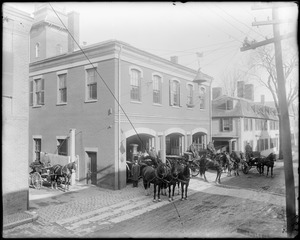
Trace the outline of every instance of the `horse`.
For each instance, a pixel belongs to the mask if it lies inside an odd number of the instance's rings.
[[[158,186],[158,201],[161,201],[160,196],[160,191],[162,183],[167,174],[167,166],[163,163],[159,163],[156,169],[152,166],[148,166],[147,164],[143,163],[140,164],[141,168],[141,172],[143,180],[143,184],[146,192],[146,196],[150,195],[149,191],[151,182],[154,186],[154,191],[153,202],[156,202],[156,189]]]
[[[181,200],[187,200],[187,196],[188,188],[190,180],[190,168],[188,163],[182,163],[178,165],[178,182],[182,183],[181,184]],[[173,195],[174,193],[174,187],[173,189]]]
[[[233,170],[235,175],[235,176],[239,176],[239,168],[242,161],[245,162],[246,160],[244,154],[241,152],[239,153],[235,151],[231,151],[233,152],[230,154],[231,165],[229,166],[232,168],[228,169],[228,170],[231,176],[231,170]]]
[[[267,168],[267,175],[265,176],[268,176],[269,170],[271,167],[271,177],[273,177],[273,171],[274,163],[276,160],[276,154],[275,154],[271,152],[267,157],[263,157],[259,158],[258,164],[259,162],[260,166],[260,174],[264,174],[264,166],[268,167]]]
[[[51,175],[51,186],[53,189],[53,184],[55,184],[56,186],[55,188],[57,189],[57,183],[57,182],[60,177],[63,177],[65,181],[65,186],[64,191],[69,190],[70,179],[71,179],[72,174],[72,170],[76,170],[76,165],[75,161],[74,161],[63,166],[59,164],[53,165],[53,166],[50,171]]]
[[[179,191],[178,170],[178,160],[176,159],[168,160],[167,158],[167,165],[166,163],[167,169],[167,174],[165,178],[163,179],[162,184],[162,195],[167,195],[166,191],[167,187],[169,191],[169,200],[170,202],[174,200],[174,195],[176,184],[178,184],[178,193],[179,195]],[[171,194],[171,187],[173,187],[172,190],[172,197]]]
[[[213,159],[208,158],[205,153],[202,157],[201,157],[199,162],[200,174],[201,178],[203,174],[203,176],[205,181],[208,182],[205,175],[206,170],[210,169],[212,170],[216,170],[217,172],[216,180],[215,181],[217,184],[222,182],[220,180],[222,172],[226,165],[226,161],[230,158],[228,153],[224,152],[225,153],[220,153],[216,155]]]

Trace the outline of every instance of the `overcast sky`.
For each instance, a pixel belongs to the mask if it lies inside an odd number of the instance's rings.
[[[91,44],[112,39],[123,41],[133,46],[167,59],[171,56],[178,56],[179,63],[196,70],[200,67],[203,72],[214,78],[213,86],[219,86],[223,75],[239,66],[245,69],[248,56],[252,50],[245,52],[239,51],[246,36],[250,41],[254,39],[258,41],[273,37],[273,30],[271,25],[256,27],[251,24],[255,21],[266,21],[268,17],[272,19],[271,9],[259,10],[252,10],[253,2],[190,2],[186,3],[158,2],[97,2],[51,2],[52,7],[65,7],[67,12],[74,11],[80,13],[80,45],[84,41]],[[297,19],[298,11],[296,7],[283,8],[281,18],[286,19],[292,17]],[[29,3],[9,3],[22,10],[32,14],[34,10],[34,2]],[[290,33],[291,25],[284,24],[280,33]],[[260,97],[258,86],[256,90],[255,100],[259,101]],[[203,58],[197,57],[196,52],[203,53]],[[266,93],[266,101],[273,99]]]

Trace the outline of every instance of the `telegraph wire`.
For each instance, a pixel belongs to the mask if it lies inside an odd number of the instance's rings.
[[[264,38],[267,37],[261,34],[262,33],[257,32],[251,27],[250,27],[246,24],[242,22],[228,13],[222,8],[216,5],[213,6],[216,6],[218,8],[226,14],[231,17],[238,22],[245,26],[252,31],[261,36]]]
[[[70,32],[69,30],[65,25],[52,6],[50,2],[49,3],[49,4],[53,11],[56,15],[62,24],[68,32],[68,33],[72,38],[73,40],[77,45],[90,64],[95,70],[102,81],[113,97],[121,109],[132,127],[137,135],[142,145],[142,148],[143,146],[145,150],[146,149],[144,144],[138,133],[133,124],[129,118],[125,111],[116,97],[112,91],[109,87],[106,82],[102,77],[98,71],[97,68],[95,68],[93,64],[90,60],[86,54],[77,42],[73,36]]]
[[[243,41],[240,40],[230,34],[226,32],[221,28],[217,27],[217,28],[230,37],[243,44]],[[194,14],[198,17],[200,17],[200,18],[205,20],[206,22],[206,19],[201,17],[200,16],[195,14],[194,12],[187,9],[185,10],[189,11]],[[215,25],[210,22],[209,24],[216,26],[217,25]],[[183,4],[184,8],[186,8],[186,6],[187,5]]]

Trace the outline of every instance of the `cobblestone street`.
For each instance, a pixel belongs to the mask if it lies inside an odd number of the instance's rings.
[[[152,196],[146,196],[141,181],[138,188],[132,188],[131,183],[124,189],[115,191],[104,189],[89,185],[79,184],[71,187],[71,191],[65,193],[45,187],[42,190],[30,189],[30,212],[36,212],[39,216],[37,220],[31,223],[21,225],[3,232],[4,237],[52,237],[103,237],[103,235],[112,237],[107,233],[115,233],[117,237],[119,232],[123,234],[122,226],[130,232],[130,222],[136,221],[143,216],[151,215],[150,219],[154,216],[159,213],[159,210],[151,211],[155,209],[164,209],[176,204],[181,212],[181,206],[184,202],[186,207],[191,208],[197,207],[200,204],[195,200],[200,197],[211,196],[229,197],[244,202],[251,202],[251,200],[262,203],[260,209],[253,206],[244,209],[245,213],[251,209],[253,214],[270,208],[269,212],[272,216],[272,206],[279,209],[284,209],[285,205],[283,170],[283,163],[277,161],[274,170],[274,178],[259,175],[255,168],[246,175],[242,174],[238,177],[227,177],[226,174],[222,174],[222,184],[217,186],[214,182],[215,176],[215,172],[207,172],[207,176],[209,183],[204,182],[199,176],[191,179],[189,190],[190,199],[183,202],[179,201],[179,196],[175,193],[175,202],[169,203],[167,196],[162,196],[162,201],[157,203],[152,203]],[[277,221],[276,226],[280,225],[281,231],[284,227],[285,221],[285,217],[282,216],[278,221],[276,213],[273,217]],[[237,213],[229,208],[225,211],[233,218]],[[246,236],[236,231],[229,236],[236,237],[244,237]],[[132,233],[128,235],[137,237],[139,232],[134,233],[132,228]],[[155,229],[155,224],[160,222],[153,218],[153,228]],[[206,233],[210,231],[209,228],[201,230]],[[280,237],[285,237],[283,233],[278,233]],[[186,205],[187,203],[195,205],[192,206]],[[159,218],[164,219],[163,214]],[[175,217],[172,221],[178,221]]]

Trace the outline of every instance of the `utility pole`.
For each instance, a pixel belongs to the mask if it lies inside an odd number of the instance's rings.
[[[256,48],[270,43],[274,43],[275,49],[275,58],[277,77],[278,91],[279,113],[279,117],[281,122],[282,134],[282,149],[284,161],[285,184],[286,190],[286,209],[287,229],[287,233],[288,237],[292,237],[296,221],[295,193],[295,187],[293,169],[292,155],[291,140],[290,125],[287,101],[286,96],[285,79],[283,69],[282,58],[281,39],[289,37],[293,35],[289,34],[281,37],[280,33],[279,24],[283,22],[279,20],[279,8],[287,5],[280,5],[273,2],[272,4],[257,6],[255,6],[251,9],[255,10],[262,9],[272,9],[272,20],[268,22],[266,21],[260,23],[256,22],[254,23],[256,26],[269,24],[273,24],[273,30],[274,38],[270,39],[260,42],[250,42],[252,43],[246,41],[241,49],[243,51]]]

